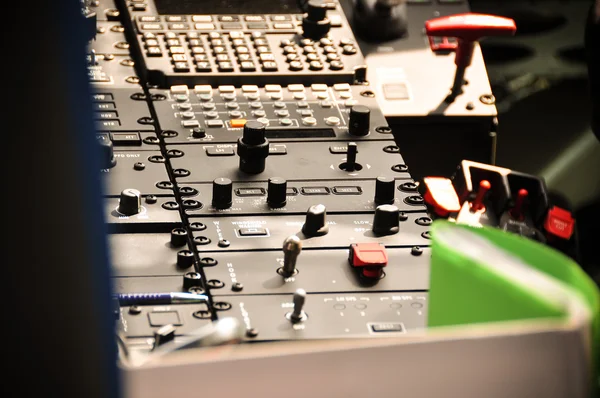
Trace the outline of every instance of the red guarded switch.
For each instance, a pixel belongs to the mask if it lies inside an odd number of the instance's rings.
[[[451,180],[447,178],[439,177],[427,177],[422,180],[426,188],[424,198],[425,202],[429,205],[436,214],[441,217],[447,217],[450,213],[459,211],[461,207],[459,199]]]
[[[491,15],[471,13],[465,13],[436,18],[425,22],[425,30],[427,35],[431,37],[454,37],[458,39],[458,45],[456,49],[456,54],[455,63],[457,67],[454,84],[453,84],[451,97],[457,96],[461,91],[464,79],[465,70],[471,64],[474,48],[474,43],[480,39],[487,36],[510,36],[516,34],[516,25],[513,19]]]
[[[548,234],[563,239],[568,240],[572,237],[575,221],[570,212],[561,208],[554,206],[548,211],[544,225],[544,228]]]
[[[358,268],[363,276],[370,279],[380,279],[383,275],[383,267],[386,267],[388,262],[388,256],[384,245],[379,243],[357,243],[350,245],[349,260],[350,265],[354,268]]]

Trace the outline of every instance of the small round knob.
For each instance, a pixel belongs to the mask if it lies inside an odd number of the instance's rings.
[[[393,205],[382,205],[377,207],[375,212],[372,229],[374,234],[382,236],[395,234],[399,232],[399,210],[397,206]]]
[[[191,267],[194,263],[194,259],[193,254],[194,253],[189,250],[182,250],[177,253],[177,267],[183,269]]]
[[[395,199],[395,182],[394,178],[381,176],[376,178],[375,195],[374,201],[378,205],[389,204],[393,204]]]
[[[303,18],[302,22],[303,36],[313,40],[318,40],[326,36],[331,28],[331,22],[327,17],[327,6],[324,2],[317,0],[309,0],[307,7],[307,13]]]
[[[284,178],[274,177],[268,180],[268,191],[267,202],[271,208],[279,208],[285,206],[287,199],[287,182]]]
[[[114,149],[112,141],[109,139],[99,141],[101,152],[101,168],[106,169],[114,167],[117,163],[114,155]]]
[[[309,237],[317,236],[321,236],[326,234],[330,231],[326,222],[326,209],[324,205],[318,204],[310,207],[307,212],[305,222],[302,228],[302,232]]]
[[[356,105],[351,108],[349,120],[349,134],[355,136],[365,136],[369,134],[370,122],[370,109],[363,105]]]
[[[257,174],[264,171],[266,164],[266,159],[269,154],[269,142],[266,137],[265,124],[258,121],[249,121],[244,125],[243,136],[237,139],[237,153],[239,157],[239,169],[243,172],[250,174]]]
[[[185,229],[181,228],[176,228],[171,231],[170,240],[172,246],[175,247],[181,247],[187,244],[187,234]]]
[[[202,283],[201,274],[197,272],[188,272],[184,274],[183,279],[183,286],[185,291],[187,292],[191,287],[202,286]]]
[[[221,209],[226,209],[232,206],[232,181],[227,178],[218,178],[213,181],[212,200],[212,204],[214,208]]]
[[[243,140],[246,145],[259,145],[265,143],[265,125],[260,122],[251,120],[246,122],[243,129]]]
[[[134,189],[126,189],[121,192],[117,211],[121,214],[128,216],[138,214],[141,210],[141,195],[139,191]]]

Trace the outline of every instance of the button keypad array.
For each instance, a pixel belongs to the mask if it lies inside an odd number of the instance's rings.
[[[189,32],[182,34],[168,32],[163,35],[159,35],[152,33],[144,33],[143,38],[145,53],[147,57],[169,57],[174,72],[188,72],[192,71],[204,73],[213,72],[274,72],[278,70],[277,64],[270,45],[262,32],[254,32],[250,34],[233,31],[228,33],[211,32],[206,34],[201,34],[197,32]]]
[[[192,29],[200,31],[225,31],[238,30],[253,31],[257,30],[274,32],[279,33],[288,31],[295,31],[301,28],[302,14],[292,15],[220,15],[216,16],[208,15],[196,15],[164,16],[148,15],[138,16],[136,20],[139,32],[154,31],[183,31]],[[339,14],[334,14],[329,18],[333,21],[341,21]],[[332,23],[332,27],[340,27],[341,23]]]
[[[385,125],[385,119],[378,109],[375,99],[361,96],[364,86],[354,86],[344,83],[329,86],[321,84],[310,85],[292,84],[285,86],[269,84],[264,87],[253,85],[243,85],[239,88],[229,85],[216,86],[198,85],[193,88],[181,85],[173,86],[168,90],[155,90],[151,92],[167,96],[167,101],[158,101],[154,103],[162,130],[172,132],[163,137],[166,143],[222,142],[235,142],[239,136],[241,129],[248,120],[256,120],[266,125],[268,130],[267,135],[271,140],[311,140],[356,139],[361,140],[390,139],[389,133],[379,133],[376,127]],[[368,107],[371,111],[371,134],[363,137],[350,136],[348,123],[350,110],[359,103]],[[206,134],[199,136],[194,134],[195,128],[201,128]]]
[[[200,83],[210,82],[218,84],[229,83],[241,85],[250,75],[257,84],[298,82],[309,83],[321,81],[323,73],[327,73],[329,83],[340,82],[352,83],[363,78],[365,61],[356,44],[351,29],[338,5],[331,3],[335,6],[327,12],[333,27],[326,37],[315,42],[302,36],[302,14],[286,15],[153,15],[151,10],[146,13],[130,13],[135,25],[142,53],[150,84],[164,88],[177,84],[186,84],[190,87]]]

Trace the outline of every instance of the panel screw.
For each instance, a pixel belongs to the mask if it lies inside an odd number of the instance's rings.
[[[166,100],[166,96],[162,94],[152,94],[151,96],[151,100],[154,101],[161,101]]]
[[[255,328],[251,328],[246,330],[246,336],[252,338],[257,337],[259,333],[257,329]]]
[[[230,303],[226,302],[217,302],[213,303],[213,305],[214,308],[220,311],[226,311],[232,308],[232,306]]]
[[[379,133],[387,134],[392,133],[392,129],[390,127],[386,126],[379,126],[375,128],[375,131]]]
[[[139,118],[137,121],[138,124],[147,125],[151,125],[155,122],[154,121],[151,117],[146,116]]]
[[[222,248],[226,248],[230,246],[230,242],[228,240],[224,239],[220,240],[219,239],[218,246]]]
[[[399,172],[406,172],[408,171],[408,167],[404,164],[397,164],[391,167],[392,171]]]
[[[225,284],[219,280],[215,279],[211,279],[206,282],[207,286],[208,286],[211,288],[217,289],[222,288],[226,285]]]
[[[231,288],[232,291],[239,292],[243,290],[243,284],[238,282],[235,283],[234,282]]]
[[[417,184],[413,182],[406,182],[399,185],[398,190],[404,191],[407,192],[416,192],[418,187],[417,188]]]
[[[495,104],[495,97],[491,94],[485,94],[479,97],[480,102],[486,105],[491,105]]]
[[[206,229],[207,227],[204,223],[198,222],[192,222],[190,225],[191,228],[196,231],[201,231]]]
[[[420,256],[423,252],[423,250],[418,246],[413,246],[411,250],[411,254],[415,256]]]
[[[209,311],[205,310],[201,310],[197,311],[192,314],[195,318],[200,319],[209,319],[211,318],[211,314]]]
[[[432,219],[428,217],[421,217],[415,220],[416,224],[423,226],[427,226],[431,225],[432,221]]]
[[[146,99],[146,98],[145,94],[141,93],[134,93],[129,97],[133,100],[138,101],[145,101]]]
[[[145,164],[141,162],[136,162],[134,165],[134,170],[140,171],[145,169]]]
[[[193,239],[196,244],[199,245],[206,245],[210,243],[211,243],[211,241],[208,237],[204,236],[198,236]]]
[[[218,264],[218,261],[210,257],[205,257],[200,260],[200,265],[203,266],[214,266]]]
[[[129,313],[132,315],[137,315],[141,313],[142,312],[142,308],[140,306],[134,305],[129,307]]]

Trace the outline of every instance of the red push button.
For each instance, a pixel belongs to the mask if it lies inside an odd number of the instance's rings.
[[[434,212],[441,217],[447,217],[450,212],[458,212],[461,208],[459,199],[450,179],[439,177],[427,177],[423,180],[426,190],[424,197],[425,202],[432,207]]]
[[[349,260],[350,265],[355,268],[359,268],[362,275],[367,278],[374,279],[380,279],[383,275],[383,267],[387,266],[388,259],[384,244],[377,243],[358,243],[350,245]]]
[[[544,225],[544,227],[547,233],[562,239],[569,240],[571,237],[573,232],[575,221],[570,212],[561,208],[554,206],[548,211]]]

